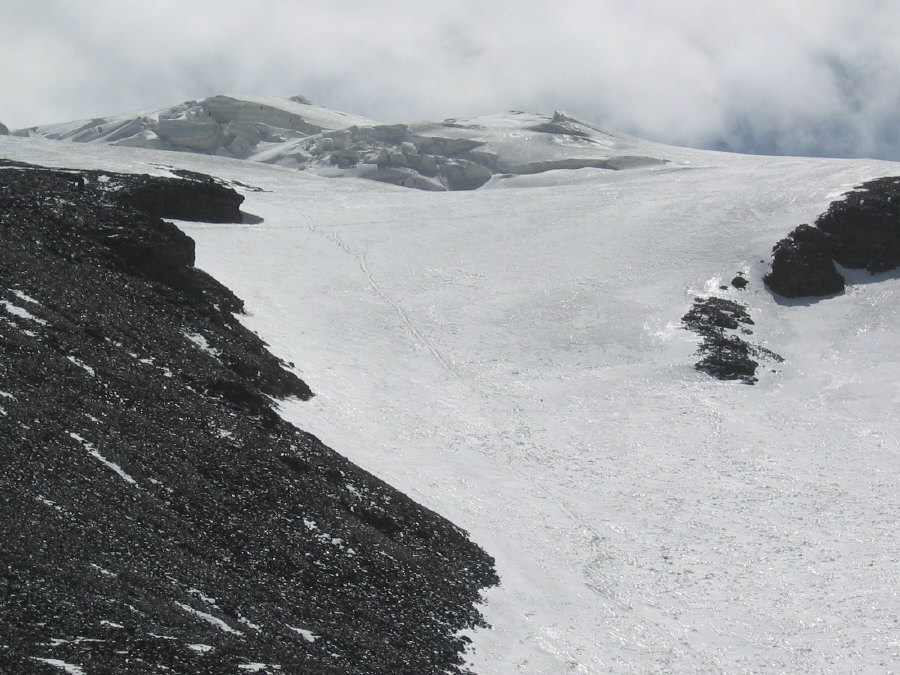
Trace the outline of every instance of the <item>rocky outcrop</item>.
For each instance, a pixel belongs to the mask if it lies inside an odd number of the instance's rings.
[[[560,111],[554,111],[554,114],[550,121],[539,123],[528,128],[531,130],[556,135],[570,136],[577,138],[589,138],[590,134],[577,119],[572,118]]]
[[[862,184],[858,189],[845,195],[843,199],[832,203],[826,212],[816,220],[816,226],[828,236],[835,261],[848,268],[865,269],[874,274],[900,268],[900,177],[886,177]]]
[[[721,380],[738,380],[752,385],[757,381],[756,372],[760,362],[756,359],[782,362],[782,357],[767,349],[749,342],[746,337],[752,334],[753,321],[744,305],[728,299],[713,296],[695,298],[693,306],[682,318],[683,325],[703,338],[698,349],[699,359],[695,365],[697,369]]]
[[[900,177],[885,177],[865,183],[842,199],[832,203],[826,212],[817,218],[815,226],[801,225],[774,247],[771,271],[765,277],[766,284],[773,291],[784,297],[822,297],[844,292],[845,280],[835,267],[834,262],[849,268],[865,269],[874,274],[900,268]]]
[[[72,672],[129,674],[146,672],[461,673],[462,630],[481,622],[475,607],[481,587],[496,582],[491,560],[458,528],[357,467],[275,414],[272,397],[311,396],[309,388],[233,315],[243,304],[229,290],[193,266],[193,242],[171,224],[138,209],[181,213],[182,197],[194,190],[202,203],[210,184],[194,175],[173,193],[169,181],[101,172],[71,172],[5,163],[0,180],[0,493],[0,673],[44,673],[52,666]],[[153,194],[148,208],[135,194]]]
[[[787,298],[834,295],[843,292],[845,285],[845,280],[835,267],[833,259],[834,251],[828,236],[822,230],[806,225],[800,225],[785,238],[778,242],[773,249],[773,256],[770,272],[763,277],[766,285],[773,291]]]
[[[749,281],[743,276],[743,273],[738,273],[731,281],[731,286],[740,290],[745,289],[749,285]]]
[[[243,218],[240,208],[244,198],[232,189],[225,187],[211,177],[179,169],[176,173],[178,178],[166,178],[139,176],[120,177],[123,186],[115,194],[117,201],[154,217],[217,223],[241,223]]]
[[[9,135],[9,130],[7,126],[1,122],[0,123],[0,135]]]

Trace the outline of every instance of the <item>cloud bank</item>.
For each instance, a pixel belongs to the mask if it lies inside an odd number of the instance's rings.
[[[490,114],[514,108],[545,113],[559,109],[616,130],[669,143],[747,152],[900,159],[900,4],[892,0],[757,0],[751,3],[735,0],[506,0],[429,3],[407,0],[357,1],[195,0],[190,3],[168,0],[141,3],[8,0],[0,12],[0,117],[10,128],[149,109],[225,92],[289,95],[300,93],[320,104],[388,122]]]

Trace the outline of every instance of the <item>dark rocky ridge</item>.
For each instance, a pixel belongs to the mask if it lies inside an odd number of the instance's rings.
[[[785,297],[822,297],[844,292],[845,280],[835,267],[836,262],[848,268],[868,270],[872,274],[900,268],[900,177],[884,177],[863,184],[840,200],[831,203],[827,211],[818,217],[814,227],[802,224],[775,245],[773,252],[772,268],[764,281],[773,292]]]
[[[4,162],[0,170],[0,541],[0,673],[59,673],[47,659],[82,667],[86,673],[221,673],[258,663],[257,673],[462,673],[458,631],[482,621],[474,607],[480,588],[497,582],[491,559],[469,541],[463,531],[345,460],[313,437],[282,421],[274,411],[271,396],[311,396],[311,391],[231,315],[243,305],[229,290],[193,266],[193,240],[156,216],[187,217],[179,205],[207,204],[201,218],[236,209],[234,194],[206,179],[179,181],[108,173],[51,170]]]

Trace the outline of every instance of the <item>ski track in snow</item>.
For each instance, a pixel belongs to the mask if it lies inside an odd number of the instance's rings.
[[[475,396],[485,400],[506,401],[507,410],[502,416],[514,420],[518,434],[526,439],[516,454],[503,453],[504,465],[530,483],[533,478],[516,466],[524,454],[531,464],[535,465],[552,456],[552,450],[538,443],[522,412],[512,402],[508,402],[499,388],[486,389],[476,381],[461,374],[449,364],[448,360],[415,324],[399,302],[392,299],[378,283],[368,265],[364,253],[356,251],[333,232],[322,232],[309,215],[302,213],[310,232],[323,237],[355,260],[373,292],[395,311],[416,343],[426,347],[440,367],[470,390]],[[651,629],[668,636],[673,644],[676,638],[665,626],[663,620],[649,614],[641,615],[640,610],[621,598],[608,594],[615,581],[603,569],[603,563],[610,559],[610,553],[598,550],[605,537],[584,518],[579,516],[569,505],[564,491],[549,489],[541,482],[534,482],[533,486],[547,503],[559,507],[574,527],[590,534],[591,554],[582,566],[587,588],[597,596],[598,601],[607,602],[615,606],[618,612],[629,616],[628,622],[645,625],[641,632]],[[543,647],[554,652],[578,672],[592,672],[587,665],[580,662],[573,652],[562,648],[552,639]],[[481,445],[485,448],[504,447],[507,433],[496,426],[482,431]],[[710,660],[684,644],[682,662],[690,660],[693,667],[707,669],[715,665]]]
[[[324,232],[319,229],[308,214],[302,212],[302,216],[307,222],[309,230],[313,233],[324,237],[344,252],[356,260],[370,287],[382,300],[392,307],[417,342],[425,346],[444,370],[454,377],[460,379],[459,374],[453,369],[440,352],[418,329],[398,302],[394,301],[382,288],[375,279],[367,263],[365,253],[355,251],[333,232]]]

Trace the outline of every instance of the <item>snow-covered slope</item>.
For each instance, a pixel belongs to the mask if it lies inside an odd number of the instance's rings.
[[[886,162],[739,156],[656,146],[592,130],[590,137],[522,128],[571,121],[509,115],[477,122],[406,127],[480,142],[509,166],[636,155],[663,160],[619,172],[597,167],[494,173],[477,192],[432,193],[236,160],[0,137],[0,154],[27,161],[137,171],[184,167],[248,185],[244,208],[264,221],[242,226],[183,225],[197,243],[197,263],[246,299],[248,322],[284,360],[296,362],[318,397],[284,406],[282,413],[358,463],[468,530],[497,560],[502,585],[488,595],[485,613],[494,629],[476,633],[470,659],[479,673],[732,672],[888,672],[900,664],[897,581],[900,576],[900,468],[896,345],[900,336],[900,279],[855,274],[845,295],[818,301],[782,301],[770,294],[761,283],[773,244],[799,223],[810,222],[841,194],[868,178],[900,174],[900,165]],[[762,372],[756,386],[714,380],[692,368],[697,339],[679,323],[697,294],[717,294],[749,305],[756,341],[786,358]],[[738,271],[751,282],[743,292],[727,285]]]
[[[350,126],[375,124],[371,120],[313,105],[302,96],[280,99],[271,97],[218,95],[199,101],[192,100],[168,108],[143,112],[136,115],[123,115],[32,127],[15,131],[18,136],[40,136],[58,140],[196,152],[243,158],[251,156],[260,147]]]

